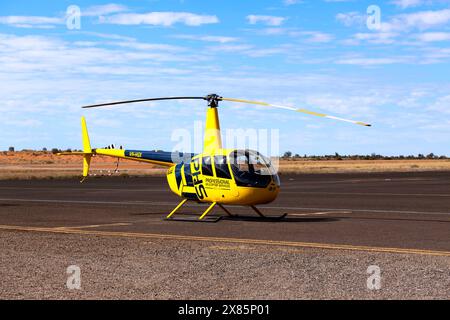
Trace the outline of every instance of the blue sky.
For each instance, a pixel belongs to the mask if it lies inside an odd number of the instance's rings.
[[[223,103],[220,109],[222,128],[279,129],[281,152],[287,150],[301,154],[362,154],[377,153],[386,155],[427,153],[450,154],[450,0],[346,1],[342,0],[198,1],[43,1],[17,0],[13,2],[0,1],[0,99],[1,122],[0,151],[12,146],[19,148],[80,148],[79,116],[86,116],[93,146],[102,146],[112,143],[130,148],[171,150],[175,143],[171,138],[175,128],[184,128],[193,133],[195,121],[204,121],[204,102],[164,102],[91,110],[80,110],[81,105],[107,101],[161,96],[218,94],[229,97],[253,99],[299,107],[372,123],[373,127],[367,128],[275,109]],[[81,8],[81,29],[68,29],[66,11],[71,4]],[[381,20],[375,29],[367,26],[367,9],[371,4],[380,7]]]

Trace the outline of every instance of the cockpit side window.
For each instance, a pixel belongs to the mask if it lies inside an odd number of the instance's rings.
[[[273,174],[270,169],[270,161],[268,161],[261,155],[259,153],[253,152],[254,153],[249,153],[249,162],[253,167],[254,170],[256,174],[265,175],[269,175]]]
[[[213,176],[213,174],[211,162],[211,158],[210,156],[206,156],[202,158],[202,174],[205,175],[209,176]]]
[[[231,175],[228,166],[226,156],[215,156],[214,159],[216,175],[218,178],[231,179]]]
[[[235,153],[235,164],[239,170],[240,171],[249,172],[251,168],[251,167],[249,164],[248,158],[245,154]]]
[[[257,187],[266,187],[271,182],[272,178],[271,174],[267,174],[268,170],[267,164],[258,157],[258,154],[252,151],[248,150],[236,150],[230,154],[230,158],[231,166],[236,183],[238,186]]]

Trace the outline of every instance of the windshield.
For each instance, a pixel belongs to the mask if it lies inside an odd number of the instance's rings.
[[[259,187],[263,188],[268,186],[268,184],[272,181],[272,177],[278,178],[271,166],[269,160],[256,151],[248,150],[235,150],[230,155],[231,167],[233,171],[237,185],[240,186]]]

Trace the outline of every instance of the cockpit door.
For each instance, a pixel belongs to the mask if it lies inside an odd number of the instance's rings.
[[[189,162],[184,164],[181,170],[181,171],[183,175],[183,180],[181,188],[181,193],[183,197],[193,200],[198,200],[198,199],[193,181],[191,169],[192,164],[193,163]]]
[[[215,157],[214,155],[214,160],[215,176],[220,179],[224,179],[228,181],[229,189],[227,193],[231,195],[233,197],[237,197],[239,196],[239,192],[233,178],[232,171],[229,165],[229,162],[226,155],[216,155]]]

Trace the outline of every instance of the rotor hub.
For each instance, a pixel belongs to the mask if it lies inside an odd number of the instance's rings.
[[[218,102],[222,100],[222,97],[216,94],[210,94],[206,96],[205,99],[208,103],[208,106],[212,108],[217,108],[218,106]]]

